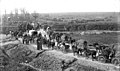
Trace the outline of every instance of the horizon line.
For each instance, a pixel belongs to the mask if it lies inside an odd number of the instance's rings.
[[[120,12],[97,12],[93,11],[95,12],[43,12],[45,13],[37,12],[28,12],[26,13],[32,14],[33,13],[46,14],[61,14],[74,13],[120,13]],[[1,15],[10,14],[11,14],[11,13],[4,13]],[[12,14],[14,14],[15,14],[13,11]],[[20,14],[22,13],[17,13]]]

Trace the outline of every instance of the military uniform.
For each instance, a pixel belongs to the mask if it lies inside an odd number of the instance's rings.
[[[29,37],[26,33],[24,36],[23,34],[23,45],[26,41],[26,44],[29,44]]]
[[[42,50],[42,37],[40,35],[37,39],[37,50]]]
[[[74,57],[76,52],[78,55],[77,44],[76,43],[72,43],[72,49]]]
[[[88,43],[89,42],[85,41],[83,43],[83,49],[86,50],[87,50],[87,47]]]

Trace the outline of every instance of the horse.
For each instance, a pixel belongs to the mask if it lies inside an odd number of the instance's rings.
[[[92,60],[97,59],[99,55],[103,54],[103,52],[101,51],[103,51],[101,47],[98,43],[94,43],[93,45],[89,45],[85,50],[85,54],[88,59],[90,55],[91,57],[92,55]],[[106,55],[106,51],[104,51],[105,53]],[[108,51],[107,50],[107,52],[108,52]]]
[[[48,40],[49,40],[49,36],[47,32],[47,31],[44,30],[44,29],[40,29],[37,31],[39,35],[41,32],[42,37],[47,39]]]
[[[37,35],[38,34],[36,30],[29,30],[28,33],[30,36]]]
[[[101,54],[97,57],[102,56],[105,58],[105,61],[110,62],[111,62],[112,58],[114,58],[116,53],[116,48],[115,50],[114,45],[111,46],[113,47],[110,46],[106,48],[101,50]]]
[[[77,51],[77,55],[82,55],[85,50],[84,49],[84,40],[80,39],[81,40],[77,40],[76,43]],[[74,39],[74,41],[75,41],[75,40]]]
[[[26,44],[24,43],[29,44],[30,40],[30,37],[28,33],[26,32],[24,32],[23,37],[23,44]]]
[[[85,52],[86,57],[89,58],[89,56],[92,56],[92,60],[96,59],[97,50],[95,49],[86,49]]]
[[[73,55],[75,56],[75,53],[79,54],[78,53],[77,44],[75,43],[73,43],[72,46]]]
[[[32,39],[34,43],[34,39],[40,34],[41,34],[45,42],[46,39],[46,41],[49,40],[49,36],[45,30],[41,28],[42,29],[36,30],[29,30],[28,33],[31,38],[31,41]]]

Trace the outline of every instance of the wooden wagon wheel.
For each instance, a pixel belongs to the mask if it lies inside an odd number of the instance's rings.
[[[103,63],[107,62],[106,61],[106,58],[103,56],[98,56],[97,60]]]
[[[117,58],[113,58],[111,62],[111,63],[115,65],[119,65],[119,59]]]

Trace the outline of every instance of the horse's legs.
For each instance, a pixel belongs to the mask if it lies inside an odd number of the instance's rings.
[[[27,40],[24,40],[24,44],[27,44]]]
[[[29,40],[30,44],[32,43],[31,39]]]
[[[34,40],[31,36],[30,41],[30,43],[34,43]]]
[[[82,54],[82,49],[79,50],[80,54],[81,56]]]
[[[85,52],[85,56],[88,60],[89,56],[89,54],[86,50]]]
[[[27,39],[26,41],[25,41],[27,45],[28,43]]]
[[[23,40],[23,45],[24,43],[24,38]]]
[[[26,42],[27,46],[29,44],[29,40],[27,38]]]
[[[28,44],[30,44],[30,38],[28,41]]]
[[[29,41],[30,41],[30,44],[34,43],[33,42],[31,38]]]
[[[93,62],[96,57],[96,52],[94,51],[91,53],[92,57]]]
[[[92,55],[92,61],[94,61],[94,55],[92,53],[91,57]]]
[[[75,51],[73,51],[73,55],[75,56]]]
[[[80,49],[78,49],[77,54],[79,56],[80,56],[80,52],[81,54]]]
[[[33,44],[35,42],[33,37]]]

